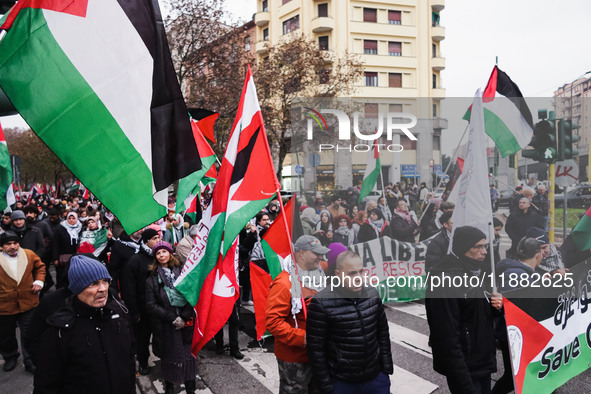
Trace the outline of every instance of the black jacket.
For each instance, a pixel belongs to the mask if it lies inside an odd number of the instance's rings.
[[[417,223],[411,218],[411,223],[409,224],[404,218],[394,212],[390,226],[390,228],[392,237],[398,241],[416,243],[413,233],[418,227]]]
[[[364,223],[360,228],[358,235],[358,242],[367,242],[374,239],[378,238],[375,230],[372,225],[368,223]],[[392,237],[390,226],[386,224],[386,225],[382,227],[379,237]]]
[[[45,242],[42,235],[41,231],[37,228],[29,224],[25,223],[23,227],[17,228],[12,224],[10,230],[14,231],[18,235],[20,247],[31,250],[40,257],[44,257],[45,253]]]
[[[121,271],[120,285],[121,291],[121,296],[126,305],[129,309],[129,313],[133,321],[136,321],[139,316],[147,316],[146,301],[146,282],[149,275],[149,266],[155,259],[142,248],[140,248],[140,251],[132,256]]]
[[[465,393],[475,393],[472,383],[472,377],[484,377],[496,371],[496,357],[495,340],[493,328],[493,315],[496,314],[483,293],[489,288],[444,286],[431,288],[428,285],[425,303],[428,322],[430,330],[430,340],[433,352],[433,366],[434,370],[444,375]],[[447,255],[441,264],[431,274],[431,279],[436,275],[442,275],[443,271],[448,277],[461,277],[465,274],[469,277],[476,275],[478,270],[488,275],[487,263],[469,259],[465,257],[459,259],[453,255]]]
[[[529,227],[536,227],[544,229],[545,225],[543,217],[536,213],[531,208],[525,213],[520,210],[509,215],[506,223],[505,230],[512,241],[512,250],[516,249],[517,245]]]
[[[430,272],[440,263],[441,263],[447,254],[448,249],[450,240],[446,229],[442,228],[439,233],[432,239],[427,248],[425,263],[425,268],[426,272]]]
[[[373,380],[380,372],[387,374],[393,374],[393,364],[387,318],[379,295],[374,288],[364,288],[359,297],[351,298],[352,293],[346,289],[338,288],[333,291],[327,288],[313,297],[309,306],[306,324],[306,335],[308,355],[320,388],[324,392],[332,392],[334,379],[357,383]]]
[[[120,238],[112,243],[111,250],[111,256],[107,268],[112,278],[111,287],[119,291],[119,278],[123,269],[131,257],[139,251],[139,243],[134,242],[127,234],[123,233]]]
[[[52,241],[52,247],[51,260],[54,261],[59,260],[59,255],[66,254],[71,254],[73,255],[77,253],[78,242],[73,243],[69,234],[65,227],[60,225],[54,233]]]
[[[99,394],[116,393],[135,393],[135,366],[133,350],[133,337],[129,317],[120,304],[110,297],[104,308],[93,308],[79,301],[77,297],[73,296],[66,300],[66,305],[47,320],[49,326],[42,337],[34,383],[34,394],[51,393],[95,393]]]

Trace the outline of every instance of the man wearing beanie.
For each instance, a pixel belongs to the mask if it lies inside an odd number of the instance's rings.
[[[69,288],[73,294],[66,301],[66,305],[47,319],[48,327],[42,335],[34,384],[34,392],[103,393],[135,393],[135,365],[133,351],[133,337],[130,320],[126,309],[109,294],[109,285],[111,278],[106,268],[101,262],[83,255],[78,255],[71,258],[68,272]]]
[[[20,327],[21,341],[21,347],[26,372],[34,372],[35,368],[26,349],[23,345],[29,323],[34,309],[39,304],[39,292],[43,286],[46,274],[45,266],[37,255],[30,250],[20,248],[18,235],[11,231],[6,231],[0,238],[0,245],[2,249],[0,256],[0,286],[3,290],[0,294],[0,353],[3,357],[5,362],[3,368],[5,372],[15,369],[19,355],[16,334],[16,325]]]
[[[490,265],[487,255],[488,244],[485,234],[477,228],[469,226],[455,228],[452,240],[452,253],[447,255],[430,273],[432,279],[428,284],[425,304],[430,332],[430,341],[433,352],[433,369],[446,376],[451,393],[483,393],[490,392],[491,374],[496,371],[496,358],[495,339],[493,329],[493,316],[494,310],[484,294],[490,284],[482,281],[482,287],[471,287],[469,280],[473,277],[481,277],[488,274]],[[492,298],[495,308],[500,309],[503,300],[496,296]],[[437,280],[445,277],[449,278],[448,282],[437,284]]]
[[[152,249],[160,240],[160,236],[158,231],[152,228],[147,228],[142,232],[139,252],[133,255],[127,264],[122,269],[120,283],[122,299],[129,310],[129,314],[132,321],[136,340],[136,351],[139,367],[139,372],[143,375],[148,374],[148,365],[150,338],[152,333],[150,316],[146,308],[146,282],[149,275],[149,266],[154,260],[152,253]]]
[[[32,251],[37,255],[44,258],[45,252],[45,242],[42,234],[40,230],[32,225],[26,223],[26,216],[24,212],[20,210],[16,210],[11,213],[11,219],[12,223],[9,229],[16,233],[19,238],[19,243],[21,247]]]

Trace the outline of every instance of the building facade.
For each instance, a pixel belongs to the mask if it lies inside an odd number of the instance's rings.
[[[447,121],[440,118],[441,100],[445,98],[445,91],[440,75],[446,64],[441,51],[441,43],[445,36],[445,28],[440,25],[440,12],[445,8],[444,0],[404,0],[392,1],[328,0],[258,0],[258,11],[255,15],[256,33],[256,52],[261,59],[267,55],[269,45],[276,45],[289,38],[290,33],[300,33],[317,42],[329,63],[332,56],[358,55],[364,65],[364,74],[361,80],[351,82],[356,86],[354,97],[364,103],[365,118],[376,117],[379,112],[402,112],[414,114],[418,119],[418,124],[413,130],[419,141],[412,141],[403,135],[399,137],[399,142],[405,149],[400,153],[383,152],[381,159],[385,182],[408,179],[413,182],[437,180],[434,171],[441,165],[441,131],[447,127]],[[318,188],[328,190],[361,184],[368,153],[352,152],[352,168],[339,168],[335,155],[322,155],[322,159],[315,172]],[[287,155],[284,177],[287,181],[297,174],[292,174],[294,155]]]

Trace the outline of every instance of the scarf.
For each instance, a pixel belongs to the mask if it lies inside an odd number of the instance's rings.
[[[379,237],[381,233],[381,231],[384,225],[384,219],[379,219],[375,221],[373,221],[370,219],[368,219],[368,222],[373,228],[376,233],[377,236]]]
[[[174,287],[174,283],[176,279],[180,274],[180,267],[173,267],[172,269],[158,265],[157,269],[159,278],[164,285],[164,289],[169,299],[171,306],[176,307],[183,307],[187,302],[183,295]]]
[[[80,232],[82,228],[82,224],[78,220],[75,225],[70,225],[66,220],[62,222],[61,223],[61,224],[67,231],[70,237],[71,245],[74,245],[78,243],[78,239]]]
[[[411,217],[410,212],[403,212],[398,209],[395,209],[395,213],[397,214],[406,220],[408,224],[411,224]]]

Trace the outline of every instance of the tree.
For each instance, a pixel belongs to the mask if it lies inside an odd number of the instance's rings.
[[[20,180],[22,184],[28,185],[32,183],[42,183],[57,184],[58,179],[72,179],[73,175],[62,162],[42,141],[31,129],[26,130],[9,128],[4,130],[8,150],[11,155],[16,155],[21,158],[20,173],[21,175]]]

